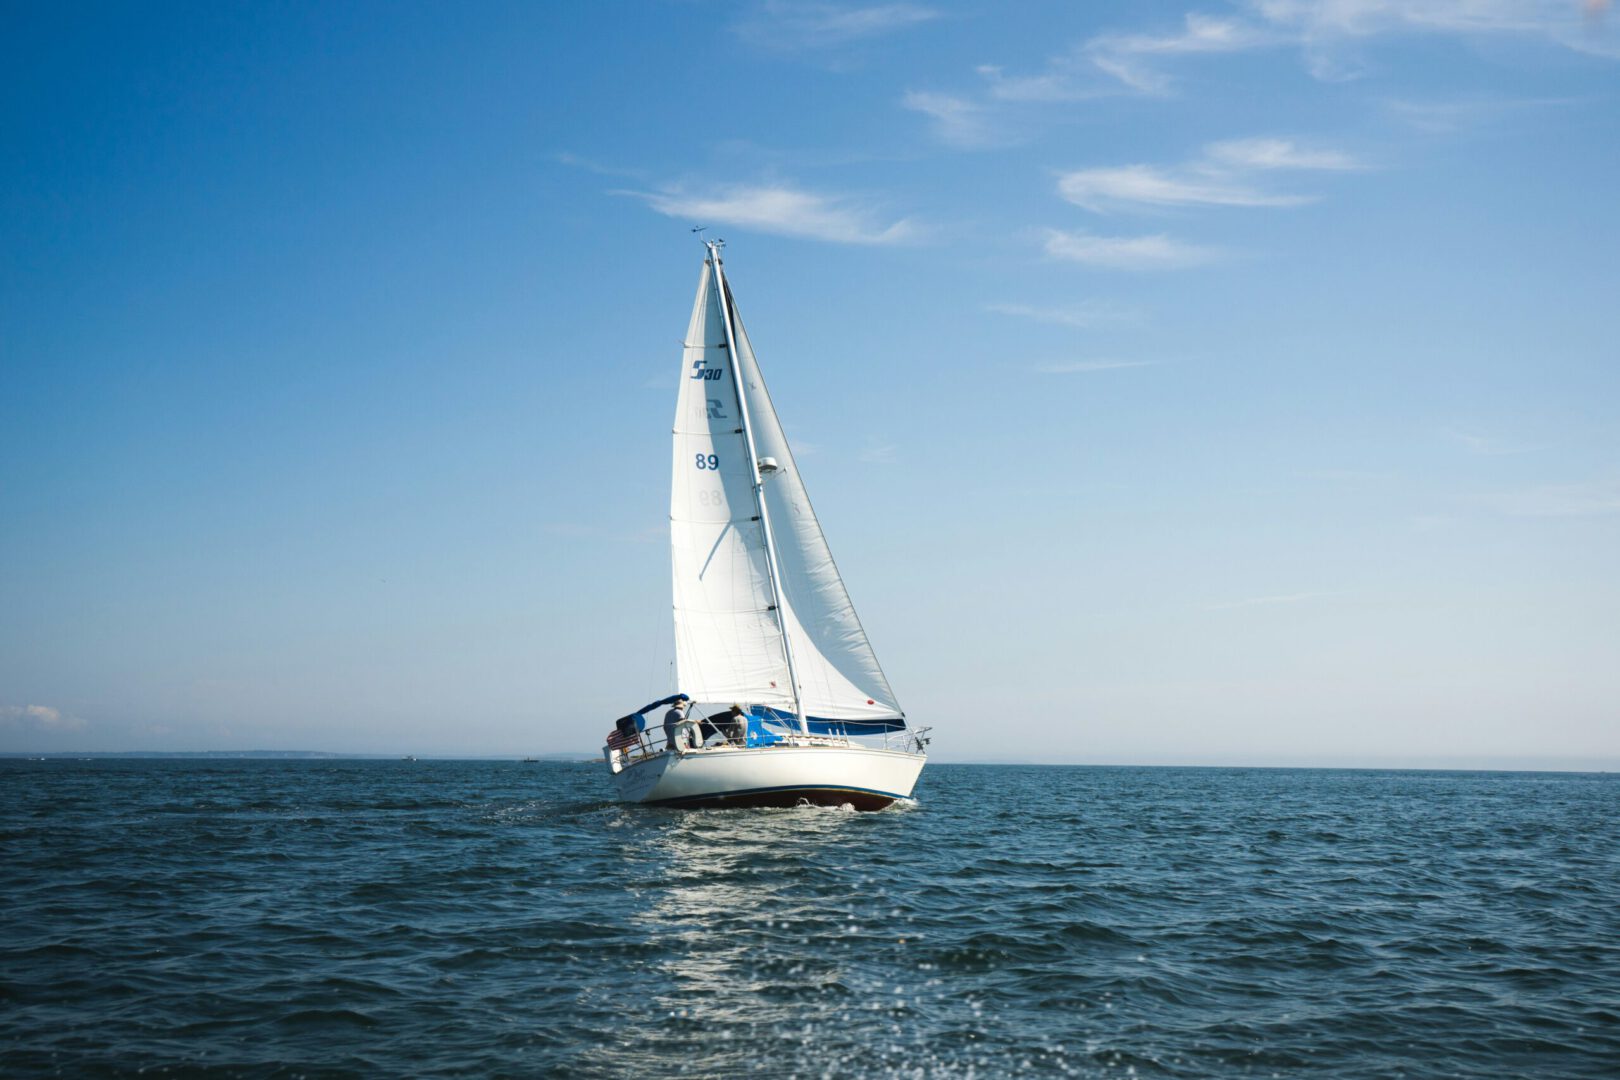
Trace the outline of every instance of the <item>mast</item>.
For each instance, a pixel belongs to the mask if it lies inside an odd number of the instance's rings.
[[[773,608],[783,644],[793,696],[795,715],[801,733],[808,734],[791,639],[786,627],[775,544],[764,494],[764,478],[761,473],[736,348],[732,314],[720,259],[720,241],[704,241],[712,262],[716,292],[720,305],[729,361],[738,402],[743,434],[750,465],[755,503],[764,535],[767,569]]]

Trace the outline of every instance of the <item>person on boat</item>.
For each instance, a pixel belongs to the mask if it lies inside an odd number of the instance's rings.
[[[687,711],[690,707],[691,700],[683,697],[676,700],[664,716],[663,725],[667,749],[684,751],[687,735],[693,726],[687,718]]]
[[[741,745],[745,742],[746,732],[746,722],[743,707],[739,704],[732,704],[728,713],[720,722],[719,728],[729,743]]]

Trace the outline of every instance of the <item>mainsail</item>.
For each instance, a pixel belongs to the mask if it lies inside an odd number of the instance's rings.
[[[706,261],[687,336],[675,429],[671,512],[678,681],[698,701],[734,701],[798,710],[809,719],[898,722],[902,714],[858,619],[824,537],[722,275]],[[778,468],[764,485],[764,522],[754,495],[749,435],[758,458],[774,458]],[[772,589],[770,556],[775,555],[776,589]],[[798,694],[791,687],[790,669],[798,675]]]
[[[727,336],[711,265],[705,263],[686,338],[674,430],[674,454],[671,493],[671,532],[677,677],[680,688],[698,701],[755,703],[791,709],[794,701],[783,639],[773,604],[764,532],[753,493],[753,474],[727,344]]]

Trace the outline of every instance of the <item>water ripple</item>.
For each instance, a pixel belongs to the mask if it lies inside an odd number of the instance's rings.
[[[438,1075],[927,1077],[1068,1076],[1611,1076],[1620,1052],[1620,782],[1605,776],[1324,771],[929,767],[914,804],[871,815],[819,808],[762,811],[646,810],[612,804],[597,766],[483,762],[0,762],[0,841],[9,911],[0,926],[0,1056],[9,1075],[426,1076]]]

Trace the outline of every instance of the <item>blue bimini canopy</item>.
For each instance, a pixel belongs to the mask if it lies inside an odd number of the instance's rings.
[[[903,730],[907,727],[903,717],[897,717],[890,719],[871,721],[846,720],[807,716],[806,724],[810,733],[820,735],[853,736],[874,735]],[[765,706],[753,706],[749,711],[749,715],[774,724],[785,724],[796,731],[797,721],[795,715]]]
[[[622,732],[632,728],[637,731],[645,730],[646,724],[646,714],[663,706],[672,705],[678,701],[685,700],[690,700],[689,696],[681,693],[678,693],[651,703],[634,712],[615,721],[616,728]]]

